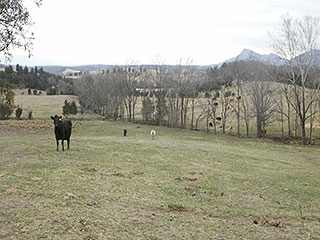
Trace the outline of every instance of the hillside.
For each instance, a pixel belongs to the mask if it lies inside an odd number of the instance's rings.
[[[51,120],[17,121],[0,121],[1,127],[6,124],[5,133],[0,131],[0,204],[1,208],[0,231],[0,238],[9,239],[19,238],[24,239],[102,239],[106,238],[119,239],[320,239],[319,208],[319,148],[305,148],[262,141],[238,139],[233,137],[208,135],[201,132],[155,127],[157,133],[155,140],[151,140],[150,131],[155,126],[143,126],[122,122],[94,121],[74,121],[74,129],[71,139],[71,149],[64,152],[56,151],[52,124]],[[128,137],[122,137],[124,127],[128,130]]]

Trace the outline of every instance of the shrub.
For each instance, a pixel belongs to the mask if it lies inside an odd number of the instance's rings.
[[[47,89],[47,95],[56,95],[57,93],[56,87],[54,86],[53,86]]]
[[[18,104],[16,111],[15,110],[16,119],[20,120],[21,118],[22,112],[22,108],[18,107],[20,106]]]
[[[63,108],[63,115],[68,116],[70,114],[75,114],[73,115],[77,114],[78,111],[77,108],[75,101],[69,102],[67,101],[69,100],[65,100]]]
[[[27,115],[28,120],[31,120],[32,118],[32,113],[34,113],[30,110],[29,112],[28,110],[28,117]]]
[[[6,104],[0,104],[0,118],[1,120],[6,119],[10,116],[13,110],[12,111],[12,107]]]

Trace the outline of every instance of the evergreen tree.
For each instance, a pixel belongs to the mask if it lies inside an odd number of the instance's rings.
[[[64,101],[64,104],[62,108],[63,111],[63,115],[68,116],[70,113],[70,104],[67,99]]]
[[[5,74],[9,75],[14,73],[13,67],[10,65],[9,66],[5,68]]]
[[[9,117],[13,111],[14,105],[14,96],[13,85],[9,83],[10,82],[4,80],[0,80],[0,119],[5,119]]]
[[[76,115],[78,111],[77,112],[77,107],[75,101],[72,101],[70,107],[70,114],[72,114]]]
[[[28,67],[26,65],[23,70],[24,74],[28,74],[29,72]]]
[[[77,114],[78,111],[77,108],[75,101],[69,102],[68,102],[67,98],[64,103],[63,110],[63,115],[68,116],[70,114],[75,114],[73,115]]]

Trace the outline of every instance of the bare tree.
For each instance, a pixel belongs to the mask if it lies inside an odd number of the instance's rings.
[[[30,57],[31,53],[34,38],[34,34],[29,31],[33,23],[32,23],[28,9],[24,5],[24,0],[1,0],[0,9],[0,50],[9,60],[12,56],[12,48],[20,48],[28,52]],[[35,0],[35,3],[40,7],[42,0]]]
[[[76,85],[76,90],[81,106],[87,109],[97,113],[106,117],[107,118],[118,119],[119,115],[119,111],[121,111],[121,106],[124,100],[125,96],[123,89],[122,82],[118,80],[120,79],[116,68],[111,73],[105,74],[85,75],[81,77]]]
[[[191,100],[190,105],[191,103],[191,118],[190,122],[191,120],[190,127],[192,131],[194,128],[195,111],[196,106],[198,103],[200,99],[199,97],[199,93],[197,88],[195,86],[192,92],[191,90],[191,97],[190,95]]]
[[[192,60],[188,59],[185,64],[182,64],[182,59],[180,59],[180,61],[178,65],[174,67],[174,74],[173,76],[176,87],[177,96],[178,98],[178,103],[180,99],[180,103],[178,106],[178,110],[180,107],[180,127],[182,128],[186,128],[187,116],[188,110],[189,100],[194,94],[194,83],[193,85],[195,67],[193,66],[192,65]]]
[[[253,117],[252,105],[250,99],[249,90],[247,91],[246,87],[243,87],[241,91],[241,110],[240,114],[241,114],[243,119],[245,123],[246,131],[246,136],[249,137],[250,131],[250,122]]]
[[[230,102],[230,107],[232,108],[236,115],[237,119],[237,135],[240,136],[240,129],[241,109],[241,105],[242,107],[241,101],[243,89],[243,82],[245,81],[245,77],[247,72],[247,65],[248,63],[244,61],[240,61],[236,60],[235,62],[231,63],[230,62],[227,66],[228,71],[226,71],[226,74],[233,79],[234,85],[233,83],[232,89],[235,94],[234,99],[233,97],[234,100]]]
[[[264,70],[265,66],[261,63],[257,62],[251,62],[251,71],[249,75],[249,80],[247,83],[247,87],[250,99],[253,105],[254,111],[254,115],[256,118],[256,128],[257,138],[264,137],[266,131],[266,125],[270,122],[275,111],[275,102],[273,96],[275,89],[275,84],[268,80],[267,76]]]
[[[220,106],[221,120],[222,130],[223,134],[225,134],[227,121],[231,115],[233,111],[230,104],[232,100],[233,101],[234,101],[234,97],[232,95],[231,89],[226,86],[220,90],[220,98],[219,96]]]
[[[208,104],[211,108],[211,117],[213,121],[214,133],[216,136],[217,132],[217,109],[219,104],[218,103],[216,100],[217,98],[215,97],[210,100],[208,100]]]
[[[150,73],[150,76],[152,80],[154,90],[154,95],[156,99],[156,119],[159,125],[162,126],[165,118],[167,115],[167,105],[166,101],[167,89],[166,81],[167,83],[168,73],[169,71],[167,66],[164,65],[164,59],[158,56],[157,55],[154,61],[155,65],[155,69]]]
[[[201,121],[204,117],[205,119],[207,114],[204,114],[208,112],[208,105],[206,104],[202,105],[201,106],[201,111],[197,117],[196,116],[195,126],[195,130],[198,130],[198,127],[199,121]]]
[[[284,69],[287,74],[287,81],[290,86],[288,90],[292,91],[294,97],[288,99],[289,104],[294,110],[299,119],[301,130],[302,143],[307,145],[306,124],[307,120],[315,114],[313,113],[309,113],[310,108],[316,99],[315,95],[308,94],[309,78],[309,74],[313,67],[319,60],[320,53],[317,49],[317,41],[319,37],[319,17],[304,16],[302,19],[297,19],[293,18],[287,14],[287,15],[282,16],[280,27],[276,35],[270,35],[273,50],[280,56],[282,57],[286,64],[285,63],[286,68]]]
[[[137,88],[139,80],[140,72],[137,68],[138,64],[136,61],[132,61],[126,65],[123,69],[122,74],[122,79],[124,87],[123,92],[124,90],[125,96],[125,104],[129,121],[133,120],[134,122],[135,118],[135,109],[137,101],[139,95],[137,91]]]

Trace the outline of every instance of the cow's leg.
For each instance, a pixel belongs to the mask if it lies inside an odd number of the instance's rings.
[[[67,148],[69,151],[70,138],[68,138],[67,141]]]
[[[59,143],[58,139],[56,139],[56,143],[57,147],[56,150],[59,151],[58,149]]]
[[[64,151],[64,139],[62,139],[62,151]]]

